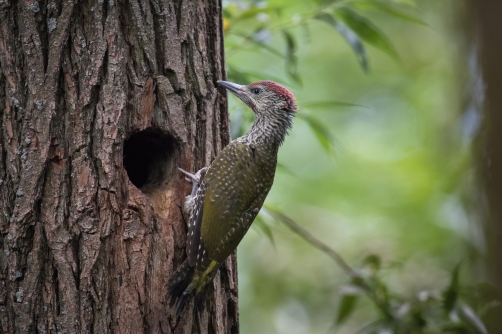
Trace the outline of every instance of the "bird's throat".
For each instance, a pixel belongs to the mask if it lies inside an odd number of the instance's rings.
[[[284,141],[289,129],[292,127],[292,122],[293,114],[283,110],[278,111],[272,111],[261,113],[256,113],[256,117],[251,129],[242,137],[238,139],[240,141],[258,146],[269,146],[278,148]]]

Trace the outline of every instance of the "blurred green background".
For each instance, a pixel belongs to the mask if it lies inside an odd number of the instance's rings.
[[[465,19],[466,3],[460,0],[342,1],[286,0],[251,1],[225,0],[226,49],[229,79],[243,84],[253,81],[271,79],[282,83],[295,93],[300,109],[294,127],[279,153],[279,166],[274,185],[267,199],[267,204],[293,219],[321,241],[335,250],[354,268],[364,268],[364,259],[372,255],[380,261],[378,277],[391,299],[390,306],[396,317],[420,302],[425,314],[429,298],[443,305],[455,266],[461,261],[460,280],[467,285],[484,280],[484,270],[479,260],[485,247],[477,206],[473,156],[473,141],[481,121],[476,97],[470,95],[478,84],[475,51],[469,41],[470,25]],[[260,217],[238,248],[241,333],[245,334],[354,333],[382,317],[368,298],[357,298],[347,310],[351,315],[339,321],[342,298],[353,293],[349,278],[330,258],[263,211]],[[361,36],[365,31],[356,31],[364,44],[369,70],[365,73],[357,56],[342,35],[326,22],[311,18],[316,12],[328,13],[336,18],[336,10],[346,7],[370,21],[383,37]],[[233,137],[238,136],[248,129],[253,119],[252,112],[231,96],[230,105]],[[417,333],[441,333],[445,321],[462,322],[448,311],[443,320],[429,321]],[[373,333],[400,333],[384,326]],[[474,323],[472,333],[483,332]]]

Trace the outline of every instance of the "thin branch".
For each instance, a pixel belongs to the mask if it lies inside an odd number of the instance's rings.
[[[302,227],[294,221],[280,212],[267,206],[265,209],[267,213],[276,219],[282,222],[287,226],[294,232],[299,235],[313,246],[326,254],[331,257],[340,268],[348,275],[352,278],[359,278],[360,274],[355,270],[347,264],[347,263],[337,252],[327,245],[315,237]]]
[[[297,234],[316,248],[328,255],[347,275],[353,279],[353,283],[363,289],[368,297],[372,300],[385,316],[388,319],[393,319],[393,316],[387,307],[386,302],[381,299],[376,292],[364,279],[359,272],[354,269],[342,258],[340,254],[324,243],[315,237],[309,232],[294,221],[279,211],[269,206],[265,206],[261,209],[264,211],[275,219],[283,223],[290,228],[293,232]]]

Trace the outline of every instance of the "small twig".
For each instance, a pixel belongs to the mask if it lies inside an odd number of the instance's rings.
[[[297,234],[313,246],[328,255],[347,275],[353,279],[355,284],[364,290],[367,296],[369,297],[388,319],[393,319],[393,315],[390,313],[385,304],[371,286],[367,284],[361,274],[351,267],[336,251],[315,237],[309,232],[298,224],[293,220],[280,212],[267,206],[262,208],[275,219],[283,223],[290,228],[293,232]]]
[[[299,235],[303,238],[313,246],[320,250],[332,258],[339,267],[343,270],[352,278],[359,278],[360,276],[358,272],[348,265],[346,261],[334,250],[324,243],[316,238],[306,230],[290,218],[275,210],[268,207],[265,210],[272,216],[278,220],[282,222],[287,226],[294,232]]]

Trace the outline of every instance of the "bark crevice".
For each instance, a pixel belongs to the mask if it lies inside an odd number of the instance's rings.
[[[216,81],[225,78],[222,43],[221,4],[217,1],[152,0],[148,3],[136,0],[28,1],[5,0],[0,3],[0,243],[0,333],[191,333],[189,309],[175,326],[165,299],[169,276],[183,260],[186,231],[180,208],[191,187],[175,167],[191,171],[207,165],[229,140],[226,105],[215,87]],[[237,299],[236,260],[232,255],[223,267],[207,301],[202,333],[208,333],[213,326],[217,333],[234,333],[237,326],[237,310],[225,306]],[[135,137],[145,141],[132,151]],[[130,178],[132,163],[140,176]]]

